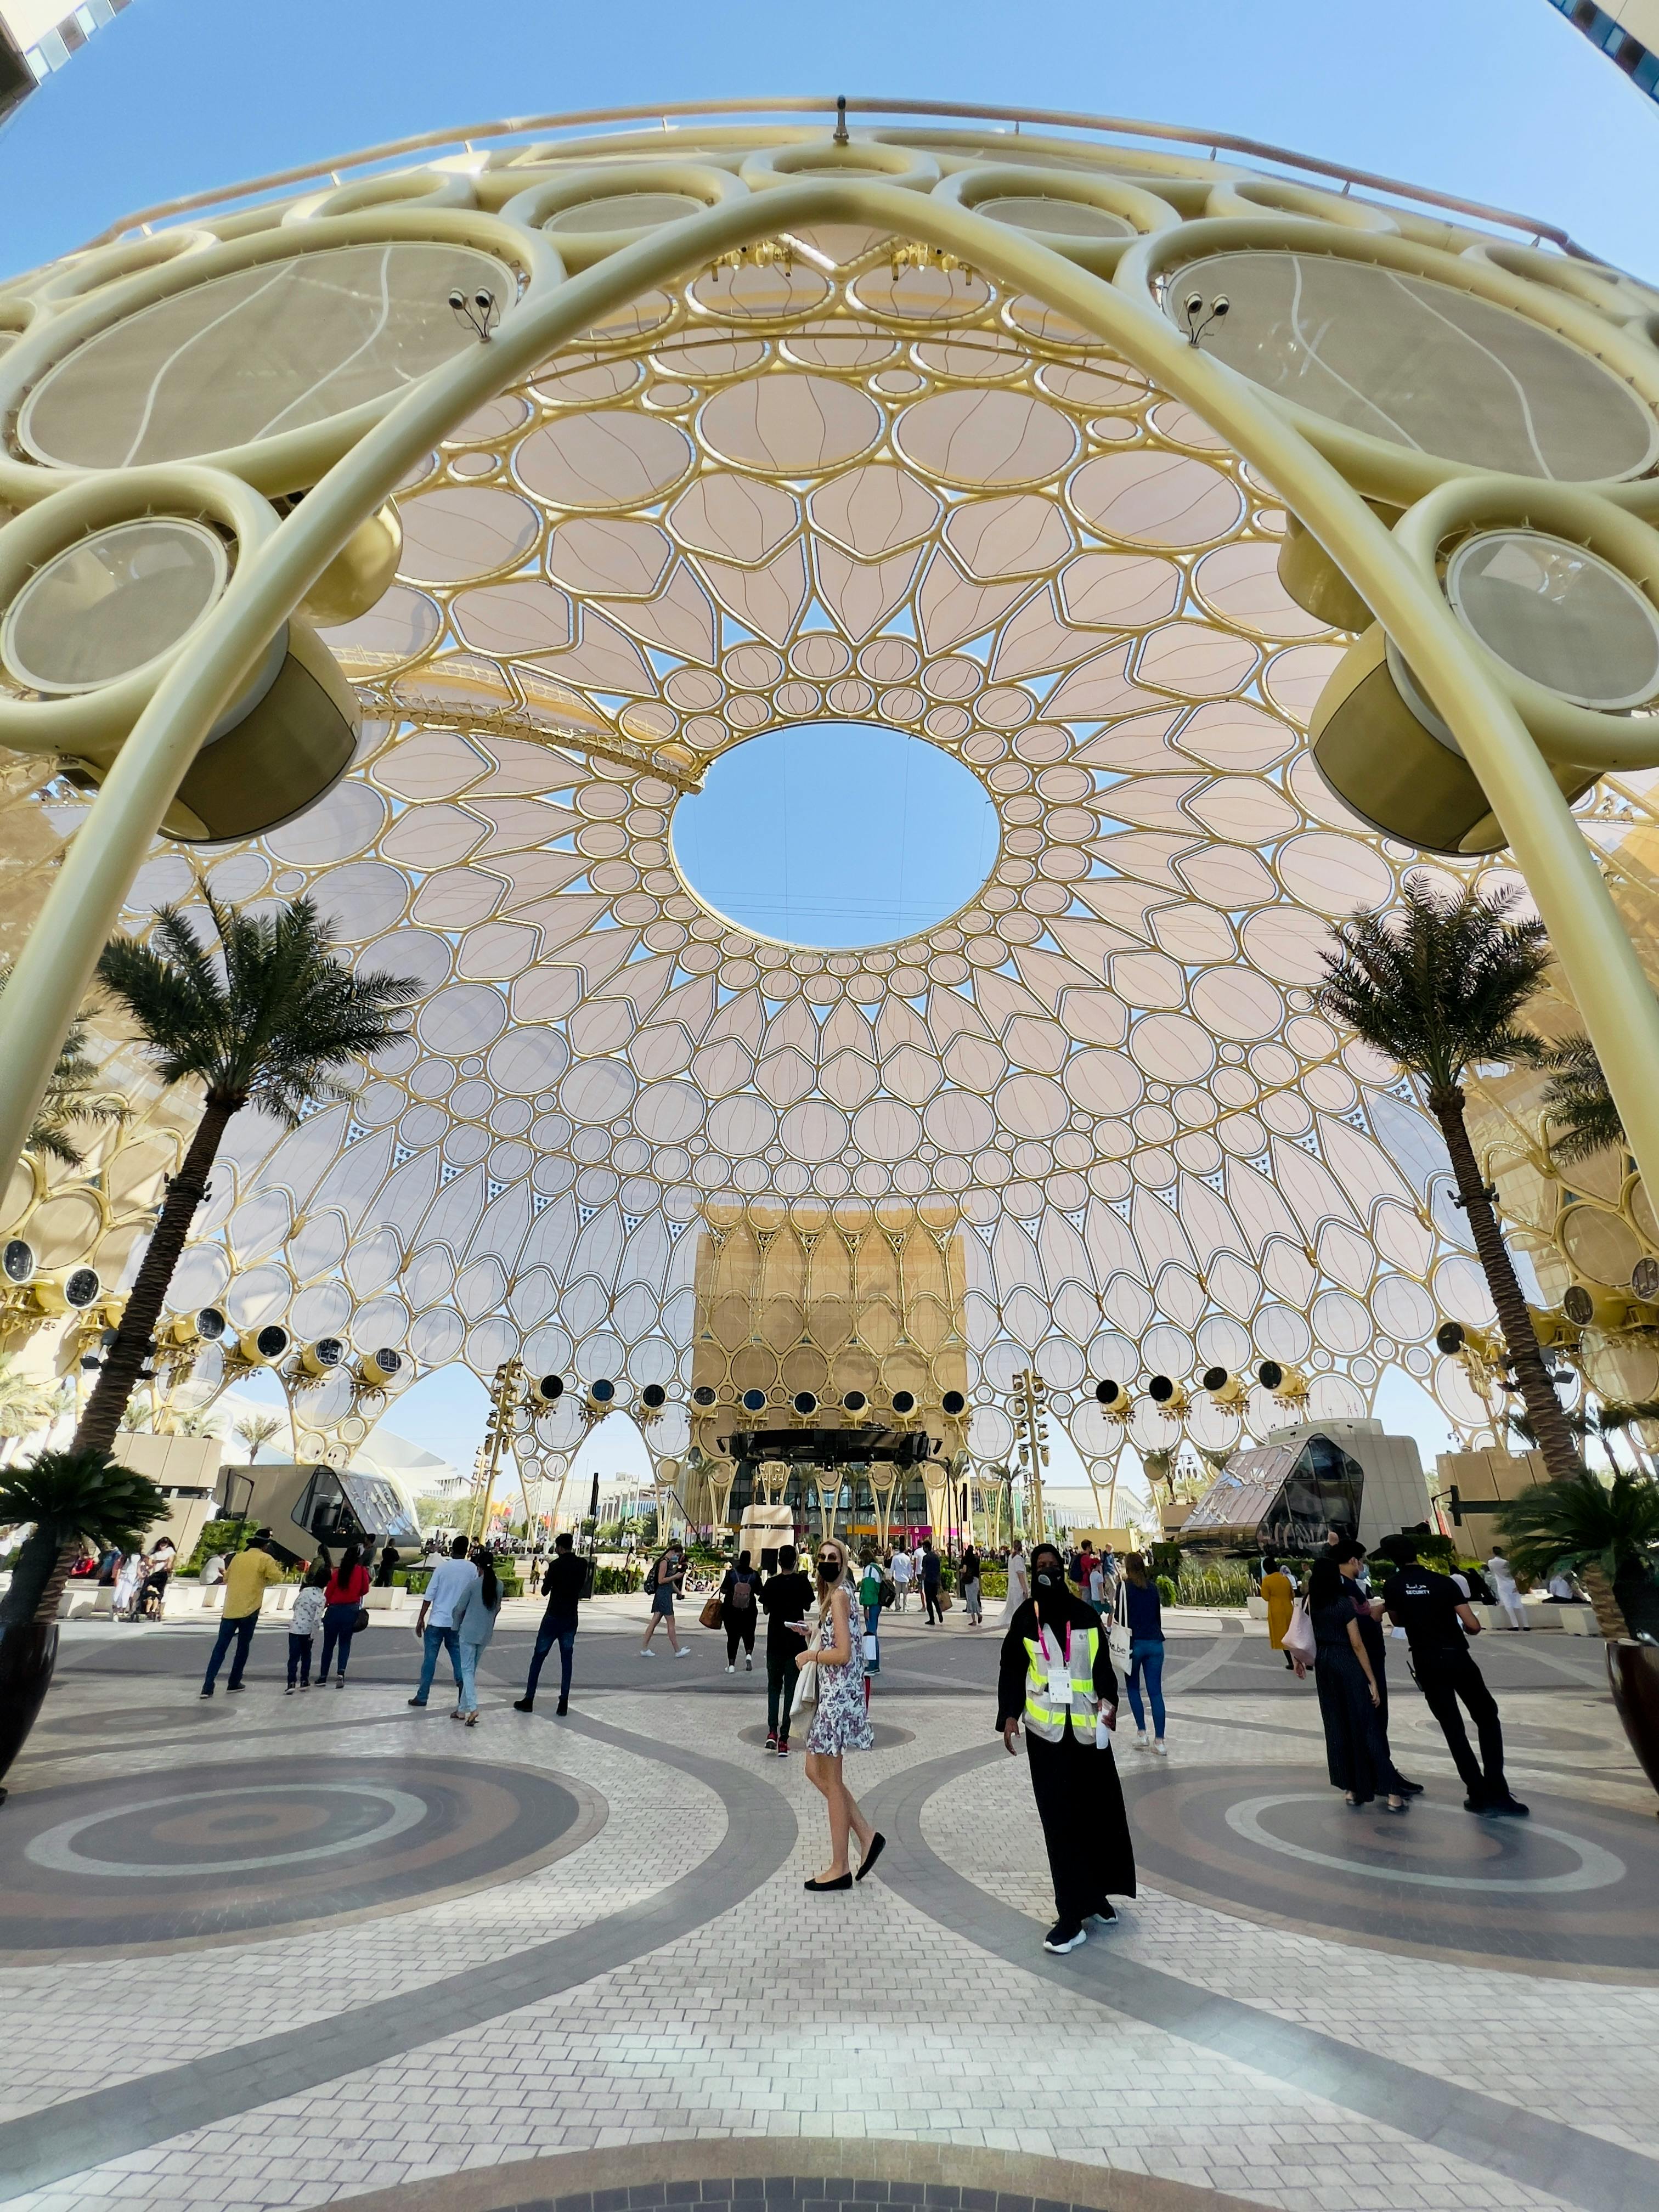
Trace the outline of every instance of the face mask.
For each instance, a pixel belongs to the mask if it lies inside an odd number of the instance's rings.
[[[831,1583],[839,1578],[841,1571],[839,1560],[831,1559],[820,1560],[817,1564],[817,1570],[820,1579],[827,1583]]]
[[[1049,1571],[1046,1570],[1037,1571],[1035,1579],[1038,1586],[1046,1590],[1054,1589],[1057,1578]]]

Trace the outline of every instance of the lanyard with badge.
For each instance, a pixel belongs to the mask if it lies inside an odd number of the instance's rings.
[[[1064,1651],[1061,1655],[1046,1654],[1048,1661],[1048,1699],[1050,1705],[1062,1709],[1070,1706],[1072,1696],[1070,1656],[1071,1627],[1069,1622],[1066,1626]],[[1047,1633],[1053,1636],[1055,1632],[1049,1629]]]

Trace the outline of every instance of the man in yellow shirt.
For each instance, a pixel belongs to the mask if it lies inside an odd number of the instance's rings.
[[[221,1623],[200,1695],[211,1698],[218,1670],[233,1642],[236,1646],[227,1689],[233,1693],[243,1688],[242,1678],[265,1588],[283,1579],[284,1570],[265,1547],[270,1543],[270,1530],[262,1528],[228,1564],[224,1577],[225,1595]]]

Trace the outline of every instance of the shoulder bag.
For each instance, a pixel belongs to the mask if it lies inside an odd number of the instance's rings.
[[[723,1612],[723,1602],[720,1589],[715,1589],[705,1601],[699,1615],[700,1625],[706,1629],[716,1629],[721,1625]]]
[[[1316,1657],[1316,1640],[1313,1628],[1307,1598],[1301,1595],[1295,1600],[1291,1621],[1281,1640],[1283,1648],[1304,1664],[1311,1664]]]
[[[1115,1668],[1126,1670],[1130,1663],[1132,1639],[1127,1620],[1127,1598],[1123,1586],[1120,1583],[1115,1595],[1113,1614],[1108,1638],[1109,1654]]]

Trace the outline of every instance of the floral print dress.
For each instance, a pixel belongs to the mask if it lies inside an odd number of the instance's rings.
[[[869,1749],[874,1747],[874,1735],[866,1708],[862,1627],[855,1608],[849,1608],[850,1658],[841,1667],[819,1665],[817,1668],[818,1698],[806,1740],[806,1750],[838,1756],[848,1749]],[[815,1649],[829,1650],[836,1640],[833,1601],[820,1625]]]

